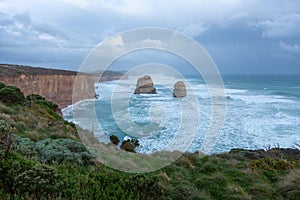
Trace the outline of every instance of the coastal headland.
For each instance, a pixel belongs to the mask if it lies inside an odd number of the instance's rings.
[[[94,83],[95,85],[95,74],[91,73],[80,73],[73,71],[54,69],[26,66],[20,65],[0,64],[0,81],[7,85],[13,85],[19,87],[24,94],[25,95],[33,94],[38,94],[46,98],[46,100],[51,101],[57,104],[61,108],[63,108],[71,104],[72,104],[72,95],[74,83],[77,78],[77,85],[80,85],[81,92],[79,97],[75,98],[79,100],[94,98],[95,96]],[[99,82],[115,80],[122,78],[123,74],[119,72],[109,71],[105,71],[102,76]],[[98,71],[97,74],[101,74]]]

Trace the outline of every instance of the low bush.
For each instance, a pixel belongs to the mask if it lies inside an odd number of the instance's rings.
[[[114,135],[111,135],[110,138],[110,140],[113,144],[118,145],[120,141],[118,137]]]
[[[41,101],[42,99],[42,101],[46,99],[40,95],[36,94],[31,94],[27,96],[26,99],[28,101],[32,103],[37,101]]]
[[[127,139],[129,140],[124,140],[122,143],[120,148],[126,151],[136,153],[135,149],[140,145],[138,139]]]
[[[263,159],[258,159],[251,161],[251,166],[252,170],[285,170],[292,169],[293,167],[293,162],[285,160],[286,159],[274,158],[261,158]]]
[[[11,150],[13,145],[14,140],[12,135],[15,131],[15,129],[9,124],[4,121],[5,120],[0,120],[0,149],[4,150],[4,157],[7,157]]]
[[[23,94],[20,90],[20,89],[14,86],[7,86],[0,89],[0,101],[8,105],[20,104],[24,104],[25,102],[25,98]]]
[[[7,86],[3,83],[1,82],[0,82],[0,90],[5,87]]]
[[[51,164],[58,164],[64,162],[70,163],[76,165],[83,165],[89,162],[91,162],[92,156],[92,155],[88,153],[86,149],[81,142],[76,141],[68,139],[47,139],[36,142],[33,149],[37,154],[39,158],[42,163]]]

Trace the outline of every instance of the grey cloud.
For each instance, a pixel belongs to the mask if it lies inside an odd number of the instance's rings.
[[[299,37],[300,35],[300,14],[293,13],[293,14],[286,15],[275,19],[269,20],[261,21],[257,23],[252,23],[252,26],[262,30],[262,37]]]
[[[5,61],[7,57],[17,57],[21,65],[23,58],[32,59],[32,63],[36,62],[33,57],[38,53],[48,55],[40,57],[43,61],[51,63],[51,59],[61,63],[78,66],[87,53],[101,41],[119,32],[134,28],[149,27],[159,27],[175,29],[188,35],[201,42],[205,48],[209,47],[212,56],[221,67],[225,61],[227,66],[239,65],[248,66],[256,64],[247,55],[260,58],[256,61],[271,66],[276,62],[272,59],[267,60],[270,54],[296,51],[299,44],[300,30],[300,4],[296,1],[291,0],[281,1],[267,0],[263,1],[255,0],[230,0],[226,1],[194,0],[187,1],[177,0],[154,0],[150,1],[128,0],[99,1],[95,0],[88,1],[82,0],[59,0],[47,1],[33,0],[29,1],[11,0],[3,0],[0,5],[0,62]],[[245,48],[245,51],[237,50],[236,43]],[[144,43],[154,42],[159,46],[159,41],[151,41],[151,38]],[[232,55],[242,59],[239,63]],[[295,58],[295,64],[300,59]]]
[[[280,41],[279,43],[279,47],[283,49],[284,50],[289,51],[287,52],[299,54],[300,52],[300,45],[296,44],[291,45],[287,44],[284,42]]]

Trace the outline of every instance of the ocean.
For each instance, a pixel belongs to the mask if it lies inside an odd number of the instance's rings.
[[[184,151],[193,152],[200,150],[211,123],[212,114],[211,97],[204,80],[196,75],[185,75],[183,81],[188,85],[189,90],[195,97],[199,109],[185,108],[180,105],[181,99],[174,98],[172,94],[172,85],[163,85],[161,80],[170,78],[166,76],[154,77],[153,79],[158,94],[144,95],[133,95],[136,81],[136,77],[129,77],[130,84],[125,86],[127,90],[115,98],[113,96],[117,86],[122,87],[118,81],[112,81],[100,83],[95,86],[96,93],[99,94],[99,99],[82,101],[63,110],[63,115],[66,120],[73,121],[83,128],[94,132],[96,138],[101,142],[109,143],[109,136],[114,134],[121,140],[129,138],[138,138],[141,146],[136,150],[141,153],[150,153],[163,150],[171,150],[166,147],[176,137],[181,127],[186,127],[193,132],[187,147]],[[222,75],[226,97],[224,122],[222,128],[209,153],[227,152],[234,148],[255,149],[265,149],[271,147],[291,148],[300,143],[300,75]],[[163,123],[154,127],[155,131],[145,135],[134,133],[136,129],[129,126],[148,126],[151,122],[151,117],[157,107],[162,116]],[[116,100],[115,104],[124,103],[123,95],[128,97],[127,107],[120,107],[119,111],[112,103]],[[192,119],[188,122],[181,121],[182,109],[190,109],[185,111]],[[95,109],[98,122],[91,122],[89,109]],[[119,126],[122,119],[129,127],[125,129]],[[73,112],[80,113],[74,119]],[[187,126],[195,123],[196,127]],[[184,135],[180,138],[185,141]],[[189,125],[181,125],[185,122]]]

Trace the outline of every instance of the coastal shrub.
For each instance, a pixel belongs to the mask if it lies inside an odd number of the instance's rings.
[[[27,138],[25,138],[15,135],[14,134],[15,142],[12,148],[23,155],[28,158],[37,157],[41,163],[50,164],[59,164],[63,162],[69,163],[75,165],[75,166],[89,164],[92,162],[93,156],[89,153],[85,147],[81,142],[68,139],[48,139],[42,140],[35,142]]]
[[[47,109],[45,110],[49,111],[47,112],[51,114],[53,113],[57,114],[58,111],[59,113],[59,109],[58,105],[52,102],[51,102],[44,100],[38,100],[34,102],[34,103],[43,107]]]
[[[24,134],[24,131],[25,133],[27,129],[26,124],[25,124],[22,122],[14,122],[12,126],[16,129],[19,134],[22,134],[20,133]]]
[[[56,111],[57,111],[59,107],[58,106],[58,105],[52,102],[51,102],[44,100],[39,100],[35,102],[45,107],[47,107],[51,109],[51,110],[55,112]]]
[[[45,101],[45,98],[40,95],[36,94],[31,94],[27,96],[26,97],[27,102],[31,105],[31,104],[36,102],[39,101]]]
[[[0,89],[4,88],[5,87],[7,86],[3,83],[1,81],[0,84]]]
[[[111,135],[110,138],[110,140],[113,144],[118,145],[118,144],[120,141],[117,136],[113,135]]]
[[[60,110],[57,104],[54,103],[46,100],[45,98],[40,95],[36,94],[31,94],[26,97],[27,104],[31,105],[39,105],[45,109],[49,114],[54,116],[56,118],[60,118],[62,117],[57,114],[60,114]]]
[[[81,142],[72,140],[73,139],[60,139],[62,140],[57,140],[55,141],[59,141],[61,145],[67,148],[72,152],[77,153],[87,151],[87,150],[83,144]]]
[[[59,193],[60,191],[60,186],[62,185],[61,178],[56,172],[55,168],[45,165],[37,164],[14,177],[14,182],[13,189],[14,189],[16,193],[23,194],[29,194],[30,198],[35,199],[39,199],[42,197],[50,196],[55,196],[55,193]]]
[[[122,149],[126,151],[136,153],[135,149],[140,145],[138,139],[127,139],[129,140],[124,140],[121,145],[121,149]]]
[[[15,113],[14,109],[8,106],[7,106],[0,101],[0,113],[7,114],[7,115],[11,115],[15,114]]]
[[[1,89],[0,90],[0,101],[8,105],[19,104],[23,104],[25,102],[25,98],[23,94],[20,90],[20,89],[14,86],[7,86]]]
[[[254,170],[284,170],[293,169],[293,162],[285,160],[286,159],[274,158],[260,158],[262,159],[258,159],[251,161],[251,169]]]
[[[4,189],[7,193],[14,194],[14,183],[15,183],[14,179],[20,174],[29,168],[33,166],[33,161],[31,160],[23,159],[25,158],[21,155],[13,152],[8,152],[10,153],[6,156],[1,158],[0,167],[0,179],[1,179],[0,183],[0,187]]]
[[[15,142],[13,147],[14,149],[15,150],[19,152],[27,158],[29,158],[33,157],[37,155],[36,151],[33,150],[35,146],[35,142],[34,142],[28,138],[25,138],[15,135],[14,134]]]
[[[149,175],[151,174],[146,175],[142,174],[137,174],[139,175],[134,175],[130,177],[126,184],[128,187],[135,191],[140,191],[143,195],[144,193],[144,198],[147,199],[151,198],[154,199],[159,197],[162,193],[162,189],[159,184],[159,180],[158,176],[154,175]]]
[[[0,120],[0,150],[1,148],[4,152],[4,157],[7,157],[11,150],[12,149],[13,141],[14,140],[12,135],[15,131],[15,129],[10,125],[3,120]]]
[[[36,152],[39,158],[42,163],[53,164],[58,164],[63,162],[67,162],[76,165],[83,165],[87,163],[91,162],[92,156],[90,153],[88,153],[86,149],[82,143],[80,142],[69,139],[44,139],[46,140],[41,140],[35,143],[33,150]]]
[[[40,95],[36,94],[31,94],[27,96],[26,95],[26,100],[34,101],[41,100],[45,100],[45,98]]]

